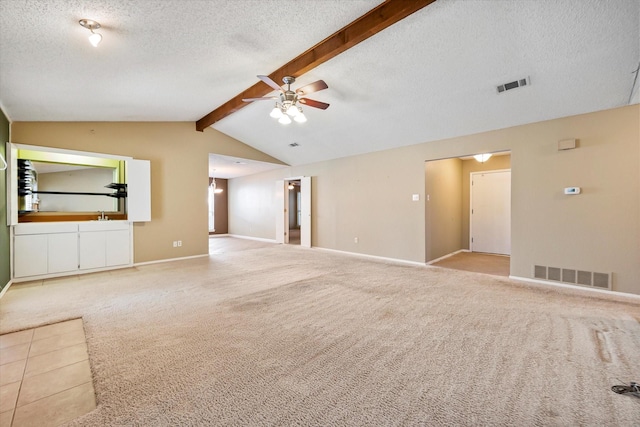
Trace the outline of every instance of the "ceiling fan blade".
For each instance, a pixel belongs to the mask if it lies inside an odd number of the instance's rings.
[[[279,98],[275,97],[259,97],[257,98],[243,98],[242,101],[246,102],[250,102],[264,100],[276,100]]]
[[[265,83],[274,89],[279,91],[283,91],[283,89],[269,77],[265,75],[258,75],[257,77]]]
[[[302,87],[296,90],[296,94],[298,94],[298,96],[302,96],[315,92],[329,88],[328,87],[328,86],[323,80],[319,80],[317,81]]]
[[[298,102],[308,106],[325,110],[329,107],[330,104],[310,99],[306,98],[300,98]]]

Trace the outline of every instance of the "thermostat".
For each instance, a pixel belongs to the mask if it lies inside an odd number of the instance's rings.
[[[567,195],[576,195],[581,193],[581,188],[579,187],[568,187],[564,188],[564,194]]]

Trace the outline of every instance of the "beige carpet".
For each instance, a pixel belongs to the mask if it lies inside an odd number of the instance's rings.
[[[611,385],[640,380],[640,303],[624,298],[606,300],[528,286],[490,276],[438,268],[406,266],[281,245],[266,246],[201,258],[52,281],[42,286],[12,288],[0,302],[0,333],[80,316],[84,319],[98,405],[96,410],[69,424],[78,426],[291,425],[309,426],[358,425],[463,425],[541,425],[626,426],[639,424],[640,399],[611,392]]]
[[[430,265],[447,268],[501,276],[508,277],[510,273],[510,257],[508,256],[474,252],[460,252],[432,264]]]

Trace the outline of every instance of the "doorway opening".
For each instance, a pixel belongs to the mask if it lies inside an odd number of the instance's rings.
[[[510,229],[510,172],[511,168],[510,151],[493,153],[489,159],[470,155],[466,156],[429,161],[425,162],[425,262],[431,265],[490,274],[508,276],[510,272],[510,246],[511,242]],[[472,178],[477,180],[478,192]],[[499,191],[494,185],[502,186]]]
[[[309,248],[311,245],[311,177],[306,177],[292,177],[285,180],[280,180],[276,181],[276,192],[275,194],[276,202],[281,208],[277,210],[276,221],[276,243],[294,244]]]
[[[288,210],[287,214],[288,218],[288,244],[296,245],[300,245],[301,241],[300,239],[301,221],[301,180],[293,180],[287,181],[288,205]]]

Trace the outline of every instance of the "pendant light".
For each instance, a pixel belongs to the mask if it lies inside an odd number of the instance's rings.
[[[78,22],[81,26],[90,30],[91,34],[89,38],[90,43],[96,48],[102,39],[102,35],[93,31],[101,28],[101,24],[96,21],[89,19],[82,19]]]

